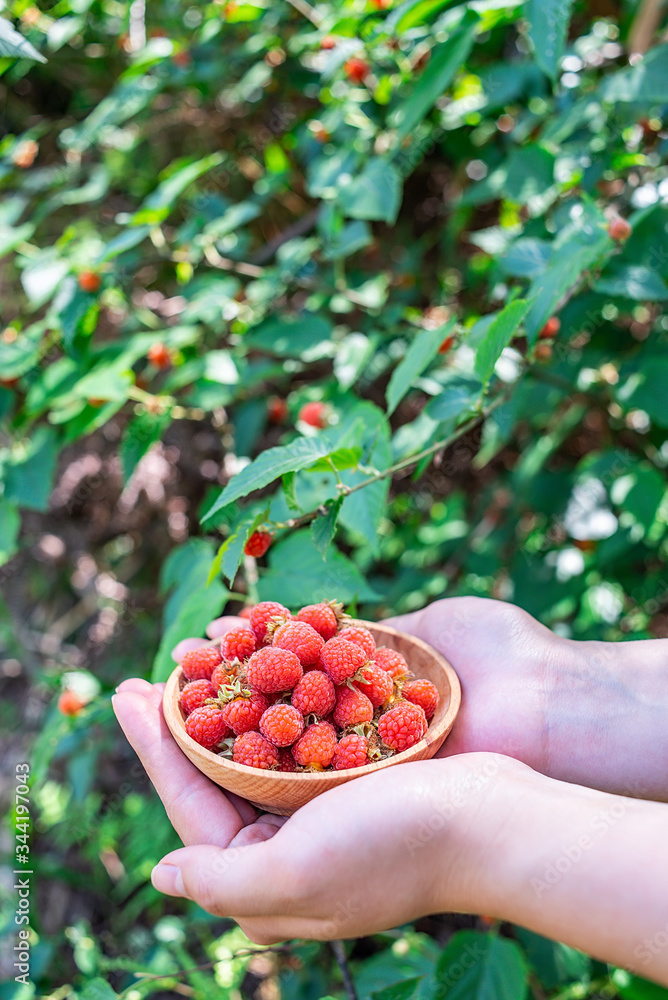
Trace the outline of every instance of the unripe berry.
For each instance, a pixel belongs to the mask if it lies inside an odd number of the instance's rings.
[[[87,293],[94,294],[100,290],[101,286],[101,276],[96,272],[88,270],[81,272],[78,277],[78,283],[81,290]]]
[[[613,240],[620,242],[627,240],[631,234],[632,228],[628,221],[619,216],[612,219],[608,226],[608,233]]]
[[[150,347],[147,356],[148,360],[158,368],[164,370],[170,368],[172,364],[172,356],[170,351],[164,343],[157,342]]]

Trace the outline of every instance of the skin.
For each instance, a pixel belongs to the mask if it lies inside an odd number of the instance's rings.
[[[437,602],[424,611],[389,621],[393,626],[418,635],[446,654],[461,676],[464,695],[461,712],[439,758],[370,774],[325,793],[286,819],[257,813],[247,802],[223,794],[184,757],[170,736],[161,713],[161,687],[136,678],[123,682],[113,700],[117,717],[157,789],[185,847],[166,856],[151,875],[155,887],[166,894],[191,898],[214,914],[234,917],[253,941],[267,943],[294,937],[325,939],[359,936],[401,924],[433,911],[486,912],[520,924],[668,985],[668,907],[666,903],[668,812],[668,728],[664,723],[668,698],[668,644],[661,640],[614,644],[573,642],[556,636],[514,606],[472,597]],[[207,632],[212,639],[241,624],[235,617],[213,621]],[[203,641],[189,638],[174,649],[175,660]]]

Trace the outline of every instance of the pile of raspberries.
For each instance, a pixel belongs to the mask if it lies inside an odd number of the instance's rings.
[[[295,616],[280,603],[266,601],[251,608],[248,626],[229,631],[218,644],[186,652],[180,664],[186,682],[179,695],[187,733],[200,745],[248,767],[291,772],[352,769],[405,750],[423,739],[439,701],[438,689],[427,679],[413,679],[404,656],[389,648],[377,646],[369,630],[349,620],[339,603],[332,601],[302,607]]]

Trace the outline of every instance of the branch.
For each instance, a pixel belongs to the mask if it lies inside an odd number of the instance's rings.
[[[321,20],[319,16],[311,6],[304,0],[288,0],[291,6],[317,27],[321,27]]]
[[[359,1000],[358,996],[348,963],[343,942],[340,940],[331,940],[330,945],[338,965],[341,973],[348,1000]]]

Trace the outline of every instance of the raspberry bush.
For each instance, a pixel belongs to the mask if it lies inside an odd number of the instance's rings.
[[[322,606],[333,592],[365,620],[415,609],[438,597],[467,593],[513,600],[562,634],[595,640],[668,634],[666,382],[668,375],[668,226],[666,9],[624,0],[527,0],[523,3],[375,0],[167,2],[5,0],[0,13],[0,526],[2,713],[14,747],[35,760],[35,863],[42,889],[37,990],[103,997],[138,988],[131,969],[157,976],[224,958],[219,979],[207,968],[141,983],[141,991],[247,989],[245,941],[230,927],[183,920],[146,885],[151,862],[177,843],[111,721],[107,697],[129,669],[163,681],[173,666],[169,651],[181,637],[202,635],[210,618],[278,598],[287,608],[314,605],[299,618],[328,643],[340,626],[339,610]],[[488,936],[485,923],[450,921],[355,946],[351,957],[360,996],[425,996],[446,989],[449,968],[474,955],[466,984],[474,994],[483,969],[538,996],[595,994],[644,1000],[643,985],[520,930]],[[308,997],[341,991],[327,946],[297,944],[265,961],[285,994]],[[299,662],[298,703],[319,708],[299,740],[304,761],[358,759],[365,749],[358,734],[337,756],[329,721],[332,691]],[[230,644],[224,663],[193,663],[194,698],[235,678],[225,665],[263,649],[282,621],[282,607]],[[251,729],[245,755],[285,769],[294,763]],[[204,700],[207,733],[224,731]],[[66,928],[48,913],[74,913]]]

